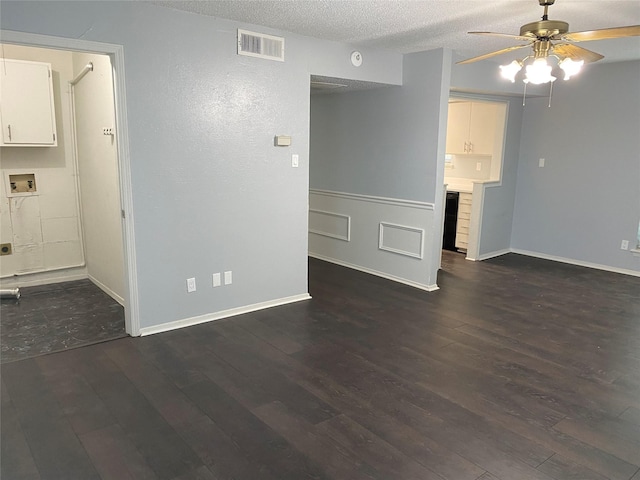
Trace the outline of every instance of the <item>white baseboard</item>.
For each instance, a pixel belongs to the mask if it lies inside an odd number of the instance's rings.
[[[88,277],[91,282],[103,291],[121,305],[124,306],[124,299],[110,288],[90,275]]]
[[[504,249],[480,255],[477,260],[480,261],[486,260],[492,258],[493,258],[507,254],[512,252],[512,250],[507,248],[508,249]]]
[[[162,324],[149,327],[140,327],[140,336],[144,336],[182,328],[212,321],[265,309],[296,302],[311,299],[311,296],[307,293],[259,303],[198,316],[169,322]]]
[[[431,292],[439,289],[438,285],[427,285],[415,282],[371,269],[339,260],[310,252],[308,254],[310,257],[325,261],[373,275],[417,288],[426,291]]]
[[[589,262],[588,262],[562,257],[536,252],[518,249],[509,249],[513,253],[520,254],[533,257],[565,263],[580,266],[617,273],[639,277],[640,277],[640,272],[635,270],[625,269]]]
[[[80,280],[87,279],[88,275],[84,266],[76,269],[54,271],[22,274],[0,280],[0,286],[3,288],[11,288],[36,286]]]

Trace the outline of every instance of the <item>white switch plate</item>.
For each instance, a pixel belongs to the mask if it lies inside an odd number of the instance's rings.
[[[477,171],[481,171],[482,169],[482,164],[481,162],[477,162],[476,165],[476,169]]]
[[[186,282],[187,282],[187,292],[190,293],[195,292],[196,290],[196,279],[194,278],[188,278]]]
[[[224,274],[224,284],[227,285],[232,284],[232,271],[225,271]]]
[[[541,168],[545,166],[545,158],[540,158],[539,161],[539,167]]]
[[[212,275],[213,287],[219,287],[221,284],[221,274],[219,273],[215,273]]]
[[[299,165],[299,155],[297,154],[292,154],[291,161],[292,159],[292,167],[298,167]]]
[[[627,240],[622,240],[621,245],[621,249],[624,250],[628,250],[629,246],[629,241]]]

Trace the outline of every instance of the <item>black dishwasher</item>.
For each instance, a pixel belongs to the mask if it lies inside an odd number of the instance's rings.
[[[459,192],[447,192],[446,197],[443,242],[443,249],[454,251],[456,251],[455,242],[457,223],[457,218],[459,198]]]

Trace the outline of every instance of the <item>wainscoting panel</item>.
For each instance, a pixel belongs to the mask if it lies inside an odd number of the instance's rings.
[[[430,203],[320,190],[310,190],[309,237],[309,255],[343,265],[369,272],[426,290],[433,290],[438,287],[430,279],[429,255],[423,254],[434,246],[434,206]]]
[[[310,209],[309,214],[309,232],[316,234],[338,239],[346,241],[350,241],[350,237],[351,219],[348,215],[344,215],[336,213]]]
[[[416,228],[405,226],[392,224],[384,222],[380,222],[379,235],[379,249],[421,259],[423,258],[424,240],[424,229]]]

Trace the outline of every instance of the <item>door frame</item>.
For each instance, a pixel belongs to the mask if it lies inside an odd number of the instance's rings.
[[[3,43],[7,43],[28,46],[109,55],[112,64],[116,131],[118,135],[117,148],[120,190],[120,203],[122,211],[122,226],[125,279],[125,331],[132,336],[140,336],[140,324],[135,244],[131,175],[126,102],[124,64],[124,49],[122,45],[104,43],[78,39],[74,39],[6,30],[0,30],[0,35]]]

